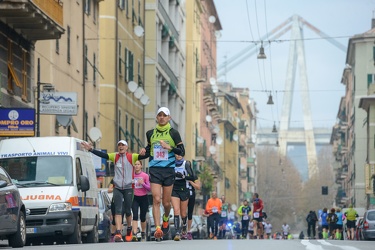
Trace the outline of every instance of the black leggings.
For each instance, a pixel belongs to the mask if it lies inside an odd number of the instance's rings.
[[[192,220],[193,216],[193,212],[195,204],[195,191],[192,191],[192,193],[189,198],[188,205],[188,220]]]
[[[132,205],[133,219],[134,221],[138,221],[138,210],[140,210],[140,218],[141,222],[145,222],[146,220],[146,216],[148,209],[148,196],[146,195],[142,196],[134,196]]]

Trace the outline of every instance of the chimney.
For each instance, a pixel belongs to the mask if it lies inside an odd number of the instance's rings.
[[[374,29],[375,27],[375,18],[372,18],[371,29]]]

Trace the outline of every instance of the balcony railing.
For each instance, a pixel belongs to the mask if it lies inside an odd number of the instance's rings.
[[[64,32],[63,25],[63,10],[62,1],[54,0],[2,0],[0,3],[0,20],[16,31],[26,39],[30,41],[54,39],[59,39]]]

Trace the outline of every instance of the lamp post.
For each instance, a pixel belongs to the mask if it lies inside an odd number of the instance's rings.
[[[54,86],[52,84],[48,83],[44,83],[40,82],[40,58],[38,58],[37,73],[37,103],[36,118],[37,122],[35,123],[37,124],[36,129],[36,137],[40,137],[40,86],[42,85],[46,85],[46,88],[48,85],[48,91],[52,91],[54,90]]]

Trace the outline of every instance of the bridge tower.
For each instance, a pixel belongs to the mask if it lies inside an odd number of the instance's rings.
[[[287,72],[285,86],[285,91],[283,99],[282,111],[280,123],[278,140],[279,144],[279,150],[280,156],[286,156],[288,143],[295,143],[305,141],[307,157],[309,178],[318,172],[317,163],[317,158],[316,149],[311,112],[309,90],[306,66],[303,38],[303,26],[298,16],[293,16],[291,31],[291,38],[289,52],[289,56],[287,68]],[[298,132],[291,130],[289,130],[295,84],[296,72],[297,65],[298,63],[299,70],[300,84],[303,113],[304,130]]]

